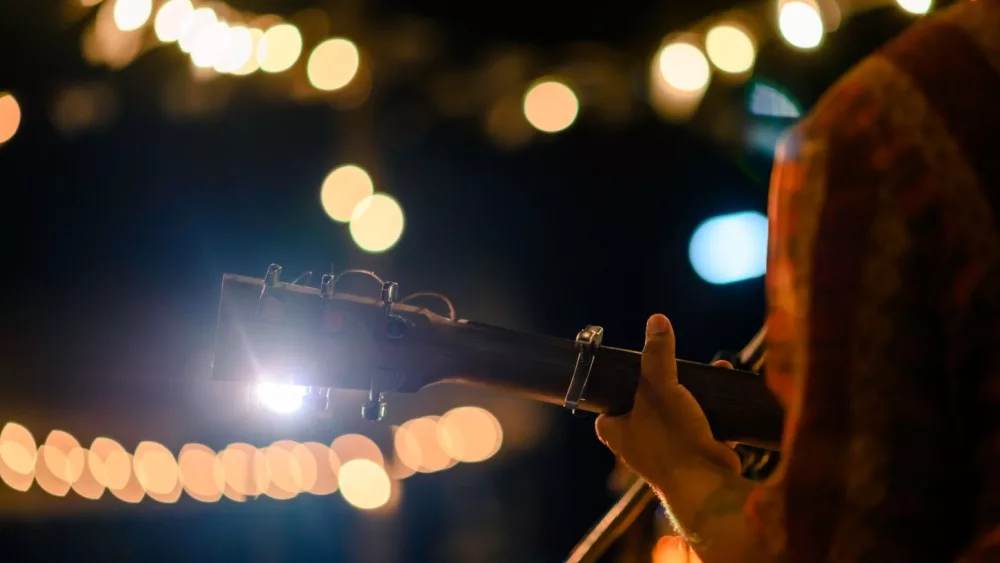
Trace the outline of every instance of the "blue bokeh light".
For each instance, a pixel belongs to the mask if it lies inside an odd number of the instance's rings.
[[[733,283],[763,276],[766,270],[768,227],[767,218],[756,212],[741,212],[710,218],[699,225],[693,233],[689,247],[689,256],[694,270],[703,280],[716,285]]]

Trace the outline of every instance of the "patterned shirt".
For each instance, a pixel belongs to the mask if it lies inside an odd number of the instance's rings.
[[[769,307],[767,380],[787,410],[782,463],[771,479],[756,488],[745,508],[750,524],[771,552],[787,562],[1000,562],[1000,228],[995,220],[1000,209],[1000,0],[964,1],[923,20],[851,71],[824,96],[814,111],[787,136],[780,147],[771,185],[769,262],[767,284]]]

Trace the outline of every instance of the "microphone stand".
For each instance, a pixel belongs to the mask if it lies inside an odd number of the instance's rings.
[[[656,499],[656,495],[643,479],[637,477],[621,497],[604,516],[600,519],[574,548],[566,559],[564,563],[596,563],[632,525],[648,506]],[[720,354],[715,358],[729,360],[736,367],[758,372],[762,369],[766,358],[764,345],[766,330],[766,323],[747,345],[739,353],[730,355]],[[777,460],[777,455],[758,448],[745,448],[739,445],[744,472],[763,472],[773,467]]]

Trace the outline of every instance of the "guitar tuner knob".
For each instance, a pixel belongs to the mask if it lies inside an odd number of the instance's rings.
[[[376,422],[380,421],[384,418],[386,409],[386,403],[381,393],[377,399],[370,399],[362,405],[361,413],[363,418],[369,421]]]

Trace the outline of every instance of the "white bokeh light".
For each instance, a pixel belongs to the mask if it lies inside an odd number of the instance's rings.
[[[695,272],[704,280],[712,284],[727,284],[764,276],[766,269],[768,227],[767,217],[755,212],[743,212],[714,217],[705,221],[697,227],[691,239],[689,250],[689,256]]]
[[[778,21],[780,33],[787,43],[795,47],[806,50],[814,49],[821,44],[825,32],[823,19],[818,8],[809,1],[799,0],[792,0],[782,5],[779,10]]]

